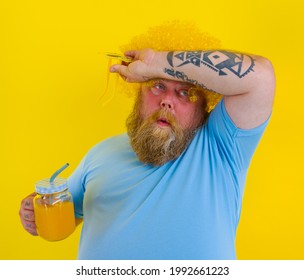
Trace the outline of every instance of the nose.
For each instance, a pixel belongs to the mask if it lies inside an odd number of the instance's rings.
[[[167,91],[166,93],[161,96],[161,99],[160,104],[161,108],[169,110],[173,110],[174,109],[175,99],[176,98],[174,92],[172,91]]]
[[[172,101],[171,101],[168,99],[163,99],[160,104],[163,109],[169,109],[169,110],[173,109],[173,105]]]

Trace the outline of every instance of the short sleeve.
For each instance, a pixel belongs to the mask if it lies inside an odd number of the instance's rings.
[[[252,129],[241,129],[236,126],[230,117],[225,107],[224,100],[223,98],[211,113],[208,120],[207,125],[208,130],[213,140],[217,145],[220,153],[223,160],[226,160],[231,169],[236,172],[243,171],[248,169],[250,162],[260,140],[269,121],[269,118],[262,124]]]
[[[68,185],[69,191],[73,198],[75,215],[78,219],[83,217],[83,202],[85,186],[84,185],[83,172],[85,160],[85,158],[83,158],[79,165],[77,167],[68,179]]]

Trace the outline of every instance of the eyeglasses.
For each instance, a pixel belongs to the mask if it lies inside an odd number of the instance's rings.
[[[189,87],[188,85],[184,85],[186,86],[174,91],[177,93],[177,96],[181,101],[186,102],[194,102],[198,101],[199,93],[203,91],[197,86],[194,85]],[[156,79],[158,80],[151,80],[144,83],[144,85],[148,87],[151,92],[155,95],[160,95],[166,92],[167,88],[166,83],[161,80]]]

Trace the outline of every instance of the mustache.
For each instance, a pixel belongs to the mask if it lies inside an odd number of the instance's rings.
[[[146,119],[148,123],[154,123],[158,120],[162,119],[169,123],[172,128],[173,126],[173,128],[177,126],[177,122],[174,116],[171,112],[166,109],[161,109],[155,112]]]

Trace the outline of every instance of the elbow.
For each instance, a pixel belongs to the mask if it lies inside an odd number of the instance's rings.
[[[274,68],[272,62],[268,59],[264,57],[259,57],[258,62],[261,72],[261,73],[267,77],[272,77],[273,80],[275,76]]]
[[[266,58],[262,57],[260,57],[259,62],[259,83],[256,83],[262,85],[263,89],[264,89],[263,92],[267,92],[268,96],[273,99],[275,94],[276,81],[275,72],[272,62]]]

